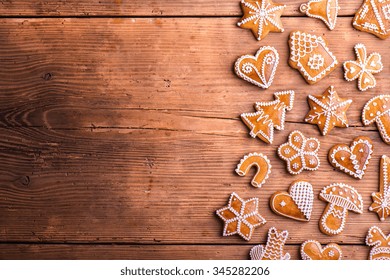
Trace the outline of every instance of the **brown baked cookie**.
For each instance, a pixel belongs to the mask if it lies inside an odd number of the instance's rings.
[[[308,101],[310,109],[305,118],[305,122],[312,124],[316,124],[324,136],[328,134],[334,127],[348,127],[348,120],[346,114],[346,112],[352,103],[352,99],[343,99],[339,97],[333,86],[330,86],[323,94],[318,96],[310,95],[308,97]]]
[[[247,241],[249,241],[251,238],[255,228],[260,226],[266,223],[266,220],[259,214],[258,209],[258,198],[252,198],[248,200],[244,200],[240,198],[237,194],[233,192],[230,196],[228,205],[216,211],[216,213],[225,223],[223,232],[223,236],[229,236],[237,234]]]
[[[275,74],[279,61],[279,55],[276,49],[269,46],[265,46],[260,48],[257,52],[255,56],[249,55],[245,55],[241,57],[236,61],[235,66],[235,73],[241,78],[248,82],[265,89],[270,87],[273,81]]]
[[[256,167],[257,171],[251,182],[252,187],[260,188],[265,182],[268,178],[271,171],[271,164],[267,157],[263,154],[254,152],[244,156],[240,161],[235,170],[237,174],[241,176],[245,176],[251,167]]]
[[[390,35],[390,0],[364,0],[364,2],[356,14],[353,20],[353,25],[356,29],[370,33],[371,33],[382,39],[387,39]]]
[[[321,192],[319,196],[321,200],[328,202],[323,214],[319,222],[319,227],[322,232],[328,235],[336,235],[340,233],[344,230],[345,225],[349,210],[361,214],[363,211],[363,201],[361,195],[352,187],[348,185],[340,183],[334,183],[324,188]]]
[[[300,7],[300,11],[310,17],[319,19],[323,21],[331,31],[335,28],[338,14],[340,8],[338,4],[338,0],[312,0],[307,3],[302,4]]]
[[[290,111],[293,107],[294,95],[295,95],[293,90],[288,91],[278,92],[274,93],[274,101],[264,102],[257,102],[255,105],[256,112],[252,113],[245,113],[241,114],[241,119],[250,130],[250,136],[254,138],[257,137],[266,143],[272,143],[274,138],[274,128],[278,130],[284,130],[285,117],[286,111]]]
[[[370,252],[369,259],[370,260],[390,260],[390,235],[386,236],[380,228],[376,226],[374,226],[370,228],[366,237],[366,244],[369,246],[373,246],[373,247]]]
[[[289,188],[289,192],[279,191],[273,194],[270,199],[270,206],[273,211],[277,214],[300,221],[309,221],[310,219],[313,205],[314,195],[312,186],[310,183],[303,181],[294,181]]]
[[[298,70],[304,78],[308,84],[315,84],[335,69],[338,64],[338,62],[336,58],[329,49],[324,38],[300,31],[295,31],[290,33],[289,45],[290,49],[289,65],[293,68]]]
[[[237,24],[240,27],[246,29],[250,29],[254,35],[259,41],[268,35],[269,32],[284,32],[283,26],[281,20],[281,16],[286,6],[282,4],[275,3],[270,0],[241,0],[241,8],[243,12],[243,16]]]
[[[372,140],[368,137],[361,136],[354,139],[350,146],[343,144],[337,144],[333,146],[330,150],[328,154],[328,159],[331,165],[336,168],[358,179],[362,179],[365,173],[365,171],[371,158],[373,151],[373,144]]]
[[[286,230],[282,231],[278,231],[275,227],[269,228],[267,242],[265,246],[259,245],[253,247],[250,252],[250,256],[251,260],[290,260],[290,254],[284,252],[284,245],[287,239],[288,235],[288,231]]]
[[[303,260],[341,260],[342,256],[342,252],[341,248],[338,244],[334,243],[330,243],[323,247],[321,245],[318,241],[312,240],[306,240],[301,246],[301,256]]]
[[[389,171],[390,173],[390,158],[385,155],[383,155],[380,161],[380,171],[379,188],[379,192],[376,193],[374,192],[371,194],[373,202],[369,208],[370,211],[377,213],[380,220],[383,221],[390,215],[390,176]]]
[[[362,115],[363,125],[367,126],[375,122],[377,126],[380,133],[382,139],[386,144],[390,145],[390,95],[379,95],[369,100],[365,105],[363,109]]]

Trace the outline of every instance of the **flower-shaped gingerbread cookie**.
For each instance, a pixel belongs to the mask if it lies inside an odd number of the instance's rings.
[[[254,35],[259,41],[266,37],[269,32],[282,32],[284,31],[282,23],[280,18],[286,6],[282,4],[275,3],[271,0],[241,0],[241,7],[244,14],[240,21],[236,24],[240,27],[246,29],[250,29]]]
[[[240,235],[244,239],[248,241],[251,239],[253,233],[255,228],[266,223],[266,220],[259,214],[258,209],[258,198],[252,198],[245,201],[239,197],[236,193],[233,192],[230,197],[228,205],[216,211],[216,213],[225,223],[223,232],[223,236],[228,236],[236,234]]]
[[[370,88],[374,88],[376,85],[376,78],[372,75],[382,71],[383,67],[381,60],[381,55],[378,53],[371,53],[367,58],[367,54],[366,47],[362,44],[358,44],[354,47],[357,59],[356,61],[347,61],[343,63],[344,71],[344,76],[347,81],[353,81],[358,79],[358,87],[360,91],[365,91]]]
[[[386,236],[380,228],[376,226],[374,226],[370,228],[366,237],[366,244],[369,246],[373,246],[373,247],[370,252],[369,259],[370,260],[390,260],[390,235]]]
[[[324,136],[329,132],[335,127],[348,127],[348,120],[346,116],[346,112],[352,103],[352,99],[343,99],[339,97],[333,86],[331,86],[320,96],[308,95],[308,101],[310,109],[305,118],[305,122],[312,124],[316,124]]]
[[[315,138],[306,138],[301,132],[296,130],[291,133],[288,138],[288,142],[281,145],[278,149],[278,156],[287,162],[287,168],[290,173],[295,175],[300,173],[304,170],[308,170],[313,171],[318,169],[320,165],[320,161],[318,157],[318,151],[320,147],[320,142]]]
[[[370,207],[369,210],[378,214],[380,220],[383,221],[390,215],[390,176],[389,171],[390,173],[390,158],[385,155],[383,155],[380,162],[380,173],[379,188],[379,192],[375,193],[376,192],[372,193],[372,198],[373,202]]]
[[[382,39],[387,39],[390,35],[390,0],[364,0],[364,2],[356,14],[353,20],[353,25],[356,29],[370,33],[375,35]]]

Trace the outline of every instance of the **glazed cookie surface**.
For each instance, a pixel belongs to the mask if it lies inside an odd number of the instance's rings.
[[[369,208],[370,211],[377,213],[380,220],[383,221],[390,215],[390,183],[389,179],[390,165],[390,158],[383,154],[380,161],[380,167],[379,192],[375,192],[371,194],[373,202]]]
[[[260,188],[265,182],[268,178],[271,171],[271,164],[268,158],[264,154],[254,152],[244,156],[240,161],[235,170],[238,175],[242,176],[246,175],[250,168],[254,167],[258,168],[257,169],[256,173],[251,182],[252,187]]]
[[[366,237],[366,244],[369,246],[373,246],[373,247],[370,252],[369,256],[369,260],[390,260],[390,235],[386,236],[380,228],[376,226],[372,226],[368,231],[368,233]]]
[[[323,21],[330,30],[334,29],[336,25],[338,13],[340,8],[338,4],[338,0],[312,0],[307,3],[302,4],[300,7],[300,11],[310,17],[319,19]]]
[[[334,243],[330,243],[323,247],[321,245],[318,241],[312,240],[306,240],[301,246],[301,256],[303,260],[341,260],[342,256],[342,252],[341,248],[338,244]]]
[[[288,231],[286,230],[282,231],[278,231],[275,227],[269,228],[267,242],[265,246],[259,245],[253,247],[250,252],[250,256],[251,260],[290,260],[290,254],[284,252],[284,246],[288,236]]]
[[[375,122],[377,126],[382,139],[385,143],[390,145],[390,95],[380,95],[375,97],[374,97],[368,101],[365,105],[363,109],[362,116],[363,125],[367,126]]]

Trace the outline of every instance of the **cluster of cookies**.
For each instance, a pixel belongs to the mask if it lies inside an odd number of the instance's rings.
[[[290,54],[289,65],[299,71],[308,84],[315,84],[337,68],[338,61],[329,48],[325,39],[320,36],[300,31],[295,31],[290,34],[289,41]],[[336,235],[341,233],[345,227],[349,210],[359,214],[363,213],[363,200],[358,191],[351,186],[341,183],[333,183],[322,189],[319,198],[328,203],[319,222],[320,231],[328,235]],[[274,129],[284,130],[285,114],[293,108],[294,98],[294,90],[274,93],[274,101],[255,103],[255,112],[241,114],[241,119],[249,129],[250,136],[259,139],[268,144],[274,143]],[[347,111],[353,100],[341,98],[332,85],[321,95],[308,95],[308,102],[310,109],[304,119],[307,123],[317,125],[322,135],[328,135],[334,127],[348,127]],[[267,223],[258,211],[259,198],[243,199],[233,192],[229,199],[228,205],[215,212],[224,222],[223,236],[238,235],[249,242],[256,227]],[[241,5],[244,15],[238,23],[239,27],[251,30],[258,40],[262,40],[270,32],[284,32],[281,17],[286,5],[274,3],[270,0],[241,0]],[[314,196],[312,184],[305,181],[293,181],[288,191],[276,191],[271,197],[269,203],[273,213],[299,221],[306,222],[310,220],[313,207]],[[279,146],[277,152],[280,158],[286,162],[288,172],[293,175],[300,174],[303,170],[316,171],[320,165],[318,154],[321,142],[315,138],[308,138],[299,131],[295,130],[290,133],[287,142]],[[362,179],[367,168],[373,152],[373,143],[369,137],[359,136],[354,139],[350,145],[336,144],[328,152],[329,163],[335,168],[357,179]],[[261,88],[268,89],[272,84],[279,61],[279,55],[275,47],[265,46],[259,49],[255,56],[245,55],[237,60],[234,67],[236,74],[241,78]],[[343,65],[345,81],[359,80],[357,86],[360,91],[365,91],[376,86],[375,75],[383,70],[381,55],[377,53],[367,54],[366,46],[358,43],[355,47],[356,60],[345,61]],[[383,40],[390,36],[390,0],[365,0],[353,20],[353,25],[356,29],[374,34]],[[384,142],[390,145],[390,95],[380,95],[369,100],[363,108],[362,119],[364,125],[375,123]],[[284,252],[284,245],[289,234],[286,230],[280,231],[273,227],[269,229],[267,244],[255,246],[250,252],[250,259],[275,260],[290,260],[290,255]],[[382,222],[390,215],[390,183],[388,173],[390,166],[390,158],[383,154],[380,164],[380,191],[372,194],[373,201],[369,210],[377,213]],[[244,177],[253,166],[257,171],[250,184],[258,189],[268,180],[272,167],[268,156],[254,152],[244,156],[237,165],[236,173]],[[308,16],[322,20],[331,31],[335,28],[339,9],[338,0],[312,0],[301,5],[300,11]],[[301,246],[301,255],[303,260],[316,260],[341,259],[342,253],[340,246],[332,242],[323,247],[317,240],[307,240]],[[369,259],[390,259],[390,235],[386,236],[379,227],[374,226],[369,229],[366,239],[366,244],[373,247],[370,253]]]

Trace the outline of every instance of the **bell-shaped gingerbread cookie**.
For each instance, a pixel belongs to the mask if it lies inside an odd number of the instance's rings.
[[[307,3],[302,4],[300,7],[300,11],[310,17],[319,19],[323,21],[331,31],[335,28],[337,20],[338,13],[340,8],[338,4],[338,0],[312,0]]]

